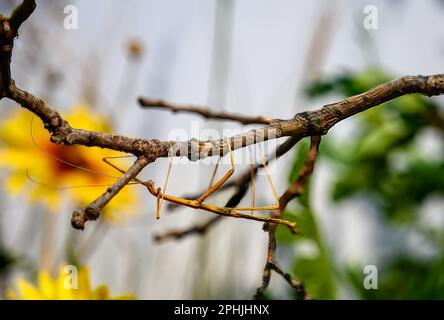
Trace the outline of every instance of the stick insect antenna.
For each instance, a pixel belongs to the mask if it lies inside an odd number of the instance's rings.
[[[158,194],[157,198],[157,202],[156,219],[160,219],[160,213],[166,191],[173,163],[173,157],[174,151],[172,145],[168,142],[170,146],[169,159],[169,163],[167,173],[163,187],[163,191]]]

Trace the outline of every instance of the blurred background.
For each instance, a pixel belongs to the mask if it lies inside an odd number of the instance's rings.
[[[14,50],[12,72],[18,86],[46,100],[78,127],[146,138],[171,139],[208,138],[206,132],[252,129],[229,122],[205,121],[197,116],[142,109],[136,103],[140,95],[185,104],[207,105],[216,110],[284,119],[367,90],[383,82],[406,75],[443,73],[444,65],[444,1],[371,1],[219,0],[37,1],[37,10],[23,26]],[[108,178],[61,164],[56,157],[108,174],[117,174],[99,159],[117,154],[104,150],[55,148],[51,145],[40,121],[5,98],[0,103],[0,293],[5,298],[13,292],[20,298],[28,298],[23,281],[44,288],[43,272],[56,277],[66,263],[88,267],[92,288],[105,283],[113,296],[129,294],[141,299],[250,299],[261,282],[268,238],[260,223],[225,218],[205,234],[159,244],[152,240],[155,233],[184,228],[209,220],[212,214],[184,208],[171,212],[164,206],[161,220],[155,221],[155,200],[142,187],[130,186],[112,202],[100,221],[90,222],[82,233],[70,227],[71,211],[93,201],[106,187],[58,189],[70,186],[108,184]],[[444,98],[428,98],[411,94],[337,124],[322,141],[320,157],[305,195],[287,207],[286,218],[297,221],[304,236],[294,237],[285,230],[279,230],[278,258],[283,268],[305,283],[308,291],[317,299],[375,299],[444,298]],[[174,165],[167,193],[180,196],[206,189],[214,165],[182,161]],[[304,140],[292,151],[277,161],[272,171],[280,195],[303,164],[309,141]],[[280,277],[274,276],[265,298],[295,298],[291,289]],[[141,175],[162,184],[169,161],[163,158],[148,166]],[[273,198],[263,174],[256,179],[256,197],[258,204],[272,203]],[[363,285],[364,267],[373,264],[378,270],[378,290],[366,290]],[[78,14],[78,29],[65,29],[65,6],[74,4]],[[364,28],[365,7],[373,4],[377,14],[377,28]],[[223,206],[233,189],[213,196],[211,202]],[[1,1],[0,11],[7,15],[20,1]],[[249,166],[238,164],[236,171],[243,172]],[[242,204],[249,204],[248,193]],[[124,168],[130,162],[119,161]]]

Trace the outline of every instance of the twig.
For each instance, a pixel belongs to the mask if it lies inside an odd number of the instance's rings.
[[[74,211],[72,218],[71,223],[74,228],[83,230],[87,221],[95,220],[100,216],[100,212],[107,203],[125,186],[136,177],[145,166],[150,163],[149,159],[141,155],[134,163],[115,183],[106,190],[106,192],[93,202],[84,209]]]
[[[279,211],[272,212],[275,218],[281,218],[286,207],[291,200],[301,195],[308,179],[311,175],[314,169],[315,162],[318,154],[319,146],[321,140],[320,136],[313,136],[311,139],[311,144],[307,159],[302,169],[300,170],[298,178],[291,184],[279,199],[280,207]],[[271,278],[271,270],[275,271],[282,276],[288,281],[288,276],[281,269],[277,267],[276,258],[276,238],[277,224],[266,224],[265,229],[269,235],[267,257],[262,277],[262,285],[257,290],[254,299],[259,299],[263,293],[268,288]],[[298,285],[292,286],[299,292],[304,292],[303,298],[308,296],[302,283],[296,282],[294,283]]]
[[[312,299],[310,295],[306,290],[303,284],[299,281],[293,278],[290,274],[285,272],[275,263],[270,263],[269,266],[270,270],[272,270],[283,277],[291,287],[297,291],[302,297],[304,300],[308,300]]]
[[[167,232],[160,234],[156,234],[153,239],[157,242],[163,242],[169,240],[178,240],[183,238],[187,236],[195,234],[200,235],[204,234],[210,227],[218,222],[223,216],[217,216],[210,219],[204,223],[189,228],[184,230],[171,230]]]
[[[10,18],[5,17],[0,14],[0,99],[7,96],[11,90],[10,86],[13,82],[11,78],[11,72],[10,67],[14,42],[14,40],[18,35],[18,31],[22,23],[31,15],[36,6],[35,0],[24,0],[13,12]]]
[[[139,105],[145,108],[157,108],[172,111],[170,112],[176,113],[181,112],[186,113],[190,113],[199,115],[207,119],[227,120],[239,122],[244,125],[251,124],[270,124],[273,122],[273,118],[261,117],[263,116],[252,117],[224,112],[219,112],[210,110],[209,108],[191,105],[182,105],[170,103],[163,100],[153,99],[142,97],[138,99]]]
[[[295,198],[300,196],[304,192],[304,187],[307,181],[312,174],[314,169],[316,159],[317,159],[321,137],[319,136],[312,136],[311,139],[311,145],[308,153],[306,162],[300,172],[298,177],[287,189],[282,195],[279,200],[280,206],[280,211],[283,212],[287,206],[289,202]]]
[[[36,4],[35,0],[25,0],[14,10],[9,19],[10,24],[13,30],[17,32],[20,27],[22,23],[26,21],[36,8]]]

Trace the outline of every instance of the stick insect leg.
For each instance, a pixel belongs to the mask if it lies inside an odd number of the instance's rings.
[[[235,169],[234,162],[233,152],[232,151],[230,142],[228,138],[226,140],[230,156],[231,168],[224,174],[222,178],[215,183],[203,194],[198,198],[195,200],[197,203],[201,203],[220,188],[220,186],[224,184],[233,174]]]
[[[172,152],[169,158],[169,165],[168,169],[167,174],[163,188],[163,192],[161,191],[162,189],[158,188],[157,196],[157,200],[156,219],[160,219],[160,211],[162,206],[165,193],[172,167]],[[125,158],[132,157],[134,156],[113,156],[109,157],[106,157],[101,160],[123,174],[124,173],[127,172],[110,161],[110,159],[120,159]],[[137,178],[132,178],[136,185],[137,184],[147,185],[147,183]]]
[[[219,156],[216,164],[211,178],[208,186],[208,190],[212,186],[217,173],[221,157]]]
[[[253,152],[251,146],[249,146],[248,149],[249,149],[250,159],[250,184],[251,204],[251,208],[254,208],[255,206],[255,189],[254,178],[255,174],[254,169],[254,156],[252,152]],[[251,215],[255,214],[254,213],[254,210],[251,210]]]
[[[131,156],[127,155],[129,156],[111,156],[102,158],[102,161],[118,171],[124,174],[127,171],[119,167],[110,161],[110,159],[121,159],[128,158],[132,158],[135,156]],[[133,178],[133,181],[137,184],[145,184],[144,182],[136,178]],[[135,183],[130,183],[133,184]]]
[[[274,205],[258,207],[244,208],[235,208],[236,211],[253,211],[270,210],[274,210],[279,209],[280,205],[279,204],[279,198],[277,194],[276,189],[267,165],[263,155],[263,153],[261,145],[259,144],[258,146],[261,160],[262,164],[267,176],[268,181],[272,190],[273,195],[276,201]]]
[[[156,219],[160,219],[160,212],[163,202],[170,175],[172,167],[173,161],[173,150],[171,145],[171,152],[169,158],[169,163],[167,173],[163,187],[163,191],[158,194],[157,198],[157,202]]]

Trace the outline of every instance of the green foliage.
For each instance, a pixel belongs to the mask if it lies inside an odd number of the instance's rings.
[[[306,93],[310,98],[314,98],[331,93],[340,93],[347,97],[361,93],[382,83],[390,80],[390,76],[380,69],[372,68],[360,73],[351,74],[348,72],[344,72],[339,75],[321,80],[312,84],[307,88]]]
[[[312,244],[312,253],[303,255],[297,256],[294,262],[293,268],[293,272],[301,279],[312,296],[317,299],[331,299],[335,298],[335,284],[334,280],[333,267],[331,263],[328,250],[321,236],[314,216],[312,211],[309,207],[305,207],[297,214],[296,221],[298,222],[302,236],[297,239],[295,244],[301,243],[306,244]]]
[[[0,276],[1,276],[7,272],[10,268],[16,261],[17,259],[9,252],[3,249],[0,249]]]
[[[377,290],[365,290],[362,284],[362,268],[349,269],[347,274],[349,279],[359,291],[359,294],[365,299],[444,299],[444,252],[442,252],[435,258],[423,261],[406,257],[401,257],[395,260],[388,266],[379,272],[379,285]]]

